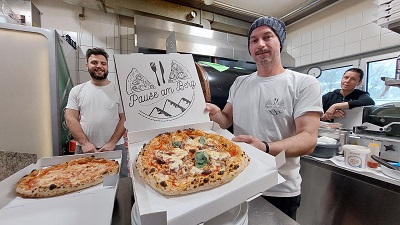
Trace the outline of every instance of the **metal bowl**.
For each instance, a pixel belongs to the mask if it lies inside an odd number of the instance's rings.
[[[336,155],[338,152],[341,145],[340,143],[338,144],[318,144],[314,150],[310,155],[315,157],[322,158],[330,158]]]

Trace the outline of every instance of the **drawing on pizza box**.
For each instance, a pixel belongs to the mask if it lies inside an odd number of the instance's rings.
[[[172,59],[170,66],[171,69],[169,73],[167,83],[165,78],[166,72],[164,65],[161,61],[155,62],[151,62],[148,64],[155,77],[146,76],[142,73],[148,73],[148,71],[141,72],[139,68],[132,68],[126,79],[126,92],[129,96],[129,107],[139,107],[138,114],[148,119],[158,121],[169,121],[174,120],[184,115],[193,104],[195,97],[195,90],[196,82],[192,80],[192,76],[186,67],[174,59]],[[155,84],[154,84],[149,80],[152,79]]]

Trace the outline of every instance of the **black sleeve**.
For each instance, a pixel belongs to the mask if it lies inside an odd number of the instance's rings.
[[[349,106],[349,110],[350,109],[357,107],[371,105],[375,105],[375,103],[373,99],[372,99],[367,91],[359,96],[357,100],[353,100],[348,102]]]
[[[329,108],[330,106],[334,104],[335,103],[331,101],[331,99],[333,92],[329,92],[324,95],[322,97],[323,111],[326,112]]]

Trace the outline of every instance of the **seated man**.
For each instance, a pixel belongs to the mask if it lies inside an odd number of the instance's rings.
[[[376,104],[370,96],[369,93],[355,88],[362,83],[362,81],[364,74],[363,70],[356,68],[349,68],[344,74],[341,81],[341,89],[337,89],[322,96],[322,100],[323,104],[324,114],[321,118],[322,121],[330,121],[336,118],[345,118],[344,109],[351,109],[355,107],[370,105]]]

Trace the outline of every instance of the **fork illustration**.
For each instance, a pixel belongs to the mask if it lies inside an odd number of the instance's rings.
[[[151,68],[154,72],[155,73],[158,85],[159,86],[161,86],[157,73],[157,69],[155,63],[154,62],[150,62],[150,66]]]

